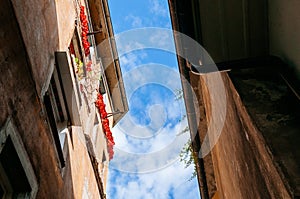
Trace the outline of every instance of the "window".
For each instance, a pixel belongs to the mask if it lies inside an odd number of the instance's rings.
[[[99,84],[99,91],[102,95],[106,94],[106,90],[102,77]]]
[[[53,73],[54,79],[59,93],[61,93],[60,97],[59,99],[61,103],[64,103],[67,117],[69,117],[64,119],[71,123],[69,124],[81,126],[81,123],[80,118],[79,109],[81,106],[81,99],[79,95],[78,89],[76,88],[77,84],[76,79],[74,75],[72,66],[72,62],[68,53],[66,52],[55,52],[56,68]]]
[[[16,131],[10,119],[9,119],[1,130],[0,142],[3,143],[0,147],[0,199],[13,199],[11,198],[20,199],[30,199],[35,198],[38,188],[36,178],[31,164],[24,146],[22,141],[19,135]]]
[[[50,81],[49,87],[47,91],[44,96],[44,101],[48,119],[52,133],[53,138],[56,146],[56,150],[60,161],[61,168],[65,167],[65,162],[63,152],[64,144],[66,133],[68,119],[68,115],[67,113],[63,95],[64,95],[60,86],[58,73],[55,69],[52,77]]]
[[[102,163],[103,163],[107,160],[106,155],[104,150],[103,152],[102,159]]]
[[[56,123],[57,123],[58,127],[63,128],[60,126],[64,126],[67,124],[65,124],[68,118],[66,110],[65,105],[63,98],[63,93],[58,79],[58,75],[56,71],[56,69],[50,81],[50,83],[49,88],[46,94],[49,95],[50,99],[52,103],[52,107]]]
[[[67,155],[67,151],[66,136],[68,132],[68,127],[72,125],[78,126],[81,125],[79,110],[80,100],[76,87],[76,80],[72,71],[73,70],[71,62],[70,57],[67,52],[55,52],[55,67],[52,75],[50,81],[48,88],[44,96],[44,103],[50,128],[52,133],[52,137],[55,144],[55,149],[62,169],[65,165],[65,158]]]

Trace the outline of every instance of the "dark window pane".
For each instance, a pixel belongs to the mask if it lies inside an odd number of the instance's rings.
[[[14,193],[22,193],[31,192],[31,188],[20,160],[10,137],[8,137],[5,143],[5,145],[0,155],[0,161],[6,174],[11,185],[13,189]]]

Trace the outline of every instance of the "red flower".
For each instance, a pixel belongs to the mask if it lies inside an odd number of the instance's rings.
[[[107,147],[109,155],[109,159],[111,160],[112,159],[114,154],[113,147],[115,144],[112,134],[112,133],[109,126],[109,121],[107,118],[107,113],[105,109],[105,105],[106,106],[103,100],[103,96],[99,93],[97,95],[97,99],[95,103],[96,108],[97,107],[101,117],[102,127],[106,136],[107,140]]]
[[[85,54],[87,57],[90,53],[90,50],[89,49],[90,45],[88,41],[87,35],[88,31],[88,23],[84,10],[85,12],[85,10],[84,6],[80,6],[80,19],[82,27],[82,35],[81,33],[83,47],[84,47]]]
[[[71,54],[75,55],[75,50],[74,49],[73,42],[71,42],[69,48]]]

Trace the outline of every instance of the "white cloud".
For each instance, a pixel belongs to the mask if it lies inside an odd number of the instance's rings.
[[[179,198],[194,199],[199,198],[198,186],[196,180],[188,181],[193,171],[193,167],[184,168],[184,166],[181,162],[177,162],[157,172],[137,175],[113,171],[114,175],[109,175],[109,180],[110,182],[108,188],[108,194],[112,199],[116,198],[119,199],[128,198],[143,199],[147,198],[152,199],[160,199]],[[119,181],[118,178],[127,179]],[[172,198],[169,194],[173,194]]]
[[[133,30],[126,31],[119,34],[115,36],[116,42],[117,42],[118,52],[120,56],[136,50],[144,50],[148,48],[152,49],[165,51],[175,55],[176,53],[174,41],[173,32],[171,29],[152,27],[144,27],[146,28],[131,29]]]
[[[142,64],[142,59],[143,59],[148,56],[147,55],[145,52],[140,51],[140,53],[131,53],[125,54],[121,56],[120,56],[119,60],[123,70],[125,70],[124,72],[132,70],[132,69],[137,67]],[[141,79],[142,77],[139,76]],[[137,79],[138,77],[138,76],[136,77]]]
[[[178,122],[175,126],[170,125],[170,124],[156,131],[154,131],[146,126],[141,126],[131,123],[129,118],[125,119],[123,123],[123,119],[120,124],[113,128],[113,135],[114,135],[116,144],[114,148],[115,150],[115,158],[111,162],[111,167],[120,170],[130,172],[140,172],[142,173],[160,169],[165,167],[177,160],[178,160],[180,151],[189,138],[189,133],[177,136],[187,125],[186,118],[182,122]],[[132,137],[134,136],[141,136],[139,137]]]
[[[180,123],[178,122],[185,114],[185,108],[182,100],[176,101],[173,92],[181,87],[178,73],[172,69],[151,64],[136,68],[135,65],[139,62],[135,54],[121,57],[121,62],[130,68],[135,68],[123,74],[129,105],[130,112],[121,120],[118,126],[114,129],[114,133],[121,138],[115,138],[118,147],[128,152],[137,153],[151,152],[159,150],[173,141],[178,133],[187,126],[186,120]],[[141,95],[134,97],[134,92],[140,89],[144,89],[143,85],[148,85],[155,84],[161,85],[156,92],[148,91],[143,95],[149,95],[147,101],[144,101]],[[166,90],[161,90],[162,88],[169,89],[169,94],[165,94]],[[137,110],[141,110],[138,112],[131,112],[133,107]],[[145,124],[146,119],[151,122],[143,126],[141,124]],[[118,140],[120,140],[120,145],[118,145]],[[125,135],[129,135],[128,139]],[[140,124],[138,120],[142,122]]]
[[[161,29],[157,29],[151,35],[149,39],[150,43],[156,46],[157,49],[166,49],[171,51],[169,52],[175,52],[174,40],[173,35],[171,31],[166,31],[165,29],[159,30]]]
[[[150,5],[150,9],[151,13],[155,14],[156,15],[166,17],[168,15],[168,11],[167,9],[168,7],[162,4],[165,2],[164,0],[164,2],[159,0],[151,0],[149,1]]]
[[[108,196],[113,199],[115,198],[119,199],[128,198],[142,199],[146,198],[153,199],[166,199],[170,198],[170,192],[176,198],[198,198],[199,196],[197,183],[195,179],[191,182],[188,181],[192,175],[193,167],[184,168],[185,165],[179,161],[179,153],[189,138],[189,133],[182,134],[177,141],[176,135],[187,126],[187,120],[185,119],[174,126],[167,125],[159,130],[161,131],[154,137],[147,139],[131,139],[130,136],[126,135],[123,130],[126,129],[128,133],[137,135],[143,131],[147,131],[152,134],[151,129],[141,127],[122,120],[120,124],[123,129],[119,129],[118,126],[113,129],[113,133],[116,142],[115,151],[115,156],[110,165],[110,173],[108,187]],[[153,152],[153,156],[148,154]],[[132,172],[127,173],[123,171]],[[126,115],[125,118],[130,116]]]
[[[142,19],[139,17],[135,16],[131,14],[127,16],[126,15],[125,20],[130,22],[133,29],[134,28],[138,28],[143,27]]]

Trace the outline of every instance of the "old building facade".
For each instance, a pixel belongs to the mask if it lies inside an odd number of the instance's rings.
[[[105,198],[105,191],[109,160],[113,157],[113,140],[110,130],[122,117],[128,111],[128,107],[114,40],[108,5],[106,0],[67,0],[51,1],[37,0],[23,1],[5,0],[1,3],[0,68],[1,73],[0,82],[0,198]]]
[[[196,162],[199,186],[202,198],[300,198],[299,139],[299,89],[299,44],[299,36],[296,36],[300,31],[298,10],[300,6],[299,2],[278,0],[274,1],[226,1],[222,0],[210,1],[202,1],[194,0],[187,2],[176,0],[169,0],[173,29],[187,35],[203,46],[217,65],[204,58],[201,50],[197,51],[178,34],[174,34],[177,51],[179,55],[185,54],[187,58],[192,54],[194,59],[184,59],[178,56],[179,69],[182,75],[182,81],[191,135],[195,137],[193,144],[195,155],[199,157]],[[203,145],[211,147],[210,153],[203,155],[198,153]],[[216,68],[209,68],[212,64]],[[196,94],[194,98],[192,92]]]

